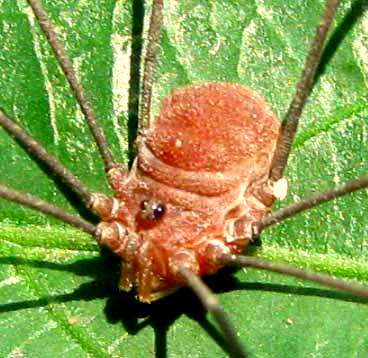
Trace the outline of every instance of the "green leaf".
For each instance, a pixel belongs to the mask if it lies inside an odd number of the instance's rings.
[[[139,304],[132,296],[116,291],[117,267],[116,259],[105,253],[101,257],[96,244],[86,235],[45,216],[2,200],[0,204],[0,357],[134,357],[161,356],[222,357],[227,355],[214,324],[191,293],[185,289],[152,305]],[[280,117],[284,115],[303,67],[306,52],[323,8],[323,1],[220,1],[210,0],[176,1],[166,1],[158,67],[155,78],[153,112],[157,113],[161,101],[173,88],[194,82],[216,80],[242,83],[255,89],[266,98]],[[366,333],[368,318],[367,306],[356,298],[278,275],[239,269],[236,273],[223,272],[207,280],[218,295],[248,350],[256,357],[363,357],[368,355],[368,339]],[[343,183],[367,172],[368,143],[367,114],[368,55],[368,17],[357,8],[350,13],[351,1],[343,1],[335,25],[338,29],[329,48],[324,72],[319,78],[304,112],[287,173],[290,187],[289,197],[279,207]],[[0,44],[0,106],[21,124],[93,190],[109,193],[100,159],[79,109],[25,1],[1,1]],[[127,106],[132,26],[132,1],[44,0],[44,4],[69,54],[117,157],[127,162]],[[263,250],[257,250],[257,255],[365,282],[368,278],[368,238],[367,191],[361,191],[297,216],[263,234]],[[54,183],[4,131],[0,129],[0,181],[75,212]],[[145,5],[145,25],[151,5]],[[139,10],[133,22],[139,25]]]

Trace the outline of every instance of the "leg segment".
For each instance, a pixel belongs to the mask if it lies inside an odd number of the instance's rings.
[[[96,143],[98,147],[105,166],[105,170],[107,171],[115,166],[115,164],[102,129],[99,125],[96,117],[89,102],[85,96],[83,88],[77,79],[76,74],[70,61],[67,56],[65,51],[58,38],[39,0],[28,0],[29,3],[38,21],[43,32],[44,32],[61,67],[79,104],[82,111],[86,118]]]
[[[180,267],[179,272],[185,279],[187,283],[190,287],[200,299],[202,304],[213,316],[220,327],[228,344],[229,351],[233,357],[247,357],[247,354],[244,349],[240,343],[235,331],[225,313],[219,302],[214,294],[203,282],[197,275],[193,273],[185,267]]]
[[[10,134],[16,138],[26,149],[30,153],[46,166],[53,174],[59,177],[70,187],[72,191],[76,193],[80,199],[84,202],[87,207],[90,205],[91,198],[91,194],[87,188],[65,167],[55,158],[51,155],[33,138],[29,135],[19,126],[5,115],[5,113],[0,110],[0,125]]]
[[[340,1],[338,0],[329,0],[326,4],[325,11],[308,54],[301,79],[297,86],[296,92],[284,120],[283,119],[281,134],[279,138],[276,151],[273,158],[272,168],[270,174],[270,178],[274,181],[280,180],[287,163],[294,137],[297,130],[298,122],[307,99],[311,90],[317,67],[321,57],[323,47]]]
[[[368,299],[368,288],[330,277],[331,276],[315,273],[316,272],[307,271],[286,265],[280,264],[275,264],[255,257],[251,257],[236,255],[224,255],[223,260],[224,264],[229,265],[245,267],[250,267],[279,273],[291,276],[318,283],[322,285],[347,292],[362,298]]]
[[[33,209],[54,217],[63,221],[71,225],[78,227],[84,231],[94,236],[96,229],[94,225],[76,216],[69,214],[62,209],[50,204],[43,201],[33,196],[13,190],[3,185],[0,185],[0,197],[11,201],[16,202]]]

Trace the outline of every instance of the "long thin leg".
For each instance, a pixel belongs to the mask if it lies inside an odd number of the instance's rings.
[[[152,14],[151,14],[147,49],[144,62],[145,63],[143,81],[141,103],[141,111],[140,118],[139,131],[141,132],[145,129],[149,128],[150,122],[150,116],[151,102],[153,78],[155,68],[156,64],[156,54],[159,40],[162,18],[163,0],[155,0],[153,3]]]
[[[33,209],[54,217],[63,221],[69,224],[79,228],[88,233],[94,236],[96,229],[95,225],[88,222],[79,217],[69,214],[60,208],[43,201],[42,200],[31,195],[16,191],[5,186],[0,184],[0,197],[10,201],[16,202]]]
[[[300,269],[286,265],[272,263],[258,258],[236,255],[223,255],[222,260],[226,265],[249,267],[275,272],[291,276],[318,283],[325,286],[351,293],[356,296],[368,299],[368,288],[337,279],[331,277],[327,275],[320,274],[302,269]]]
[[[282,176],[287,163],[293,141],[301,114],[311,89],[317,68],[321,57],[323,46],[327,37],[330,27],[340,1],[341,0],[329,0],[326,4],[325,11],[308,54],[301,79],[297,86],[296,92],[287,113],[285,118],[282,123],[281,133],[278,141],[271,168],[270,178],[274,181],[279,180]]]
[[[71,87],[83,113],[85,115],[91,131],[98,147],[105,166],[106,171],[116,166],[113,159],[104,134],[102,129],[98,124],[96,117],[89,102],[85,96],[82,86],[77,79],[76,74],[69,59],[68,58],[64,49],[57,37],[52,25],[48,18],[46,13],[42,7],[39,0],[28,0],[28,2],[32,8],[35,15],[52,48],[56,58],[60,65]]]
[[[19,126],[13,121],[6,116],[4,112],[0,110],[0,125],[9,133],[13,136],[36,158],[50,169],[52,173],[60,177],[79,197],[89,208],[91,203],[92,195],[86,187],[65,167],[55,158],[51,155],[33,138],[29,135]]]
[[[365,175],[357,179],[350,181],[342,186],[333,189],[310,197],[306,199],[282,209],[264,218],[255,224],[256,229],[258,234],[265,228],[278,223],[298,213],[313,207],[332,200],[350,193],[357,190],[361,189],[368,188],[368,175]]]
[[[180,267],[178,271],[186,280],[189,286],[195,293],[200,299],[202,304],[213,316],[219,325],[228,344],[230,350],[233,357],[247,357],[247,355],[239,341],[235,331],[225,313],[219,302],[214,294],[203,282],[200,278],[184,267]]]

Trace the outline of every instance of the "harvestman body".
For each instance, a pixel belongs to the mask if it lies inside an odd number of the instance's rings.
[[[97,228],[97,239],[125,260],[120,285],[125,290],[137,285],[140,300],[149,302],[163,296],[185,281],[178,271],[183,266],[199,276],[215,273],[222,265],[221,256],[228,253],[240,254],[253,237],[252,224],[262,218],[274,201],[273,188],[269,188],[268,175],[279,132],[279,122],[262,99],[250,89],[234,84],[209,83],[188,87],[175,91],[165,101],[160,114],[149,128],[138,139],[138,156],[129,175],[115,168],[109,174],[118,198],[110,199],[98,195],[92,206],[104,221]],[[142,203],[152,207],[152,215],[147,217],[146,212],[150,208],[142,208]],[[155,216],[155,209],[161,205],[163,210]]]
[[[108,148],[103,134],[77,80],[73,69],[38,0],[28,0],[46,35],[86,117],[103,159],[110,183],[116,195],[111,199],[102,194],[93,194],[76,178],[22,129],[0,111],[0,124],[22,143],[33,155],[66,183],[88,207],[92,207],[102,220],[97,227],[54,206],[0,185],[0,196],[57,217],[88,232],[123,259],[120,289],[129,290],[135,285],[140,300],[147,302],[157,299],[186,284],[190,285],[218,322],[229,344],[229,350],[235,357],[246,355],[224,313],[211,292],[198,277],[215,272],[224,265],[231,264],[261,268],[309,279],[336,288],[343,289],[362,297],[368,298],[367,289],[327,277],[239,255],[262,229],[302,210],[368,186],[368,177],[364,176],[341,187],[311,198],[271,215],[266,215],[278,195],[274,187],[280,184],[300,115],[310,90],[326,36],[338,4],[336,0],[329,0],[306,63],[306,67],[287,115],[281,126],[267,104],[253,91],[240,85],[221,83],[208,83],[186,87],[175,91],[164,101],[161,112],[154,122],[150,123],[150,105],[152,78],[162,13],[162,1],[155,1],[152,13],[143,85],[140,134],[137,139],[138,155],[130,171],[115,163]]]

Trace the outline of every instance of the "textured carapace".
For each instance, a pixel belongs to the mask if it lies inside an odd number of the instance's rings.
[[[120,288],[126,290],[136,286],[140,300],[148,302],[166,295],[185,283],[177,271],[180,266],[184,266],[200,276],[216,272],[221,266],[221,254],[242,252],[252,238],[252,223],[262,218],[272,205],[275,198],[268,180],[271,161],[279,132],[279,122],[269,107],[260,96],[250,89],[240,85],[227,83],[206,83],[193,85],[176,90],[164,101],[160,113],[151,126],[138,139],[138,155],[130,172],[115,168],[108,172],[117,195],[112,199],[101,195],[95,195],[93,207],[101,216],[103,221],[98,227],[97,238],[123,259]]]

